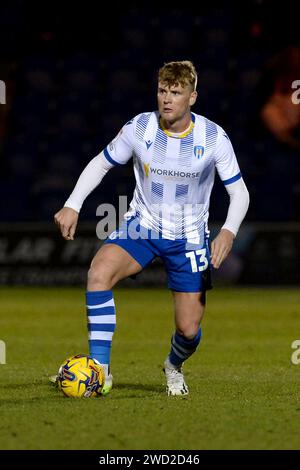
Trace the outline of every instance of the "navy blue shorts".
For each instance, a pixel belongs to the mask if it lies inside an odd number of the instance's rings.
[[[150,264],[155,257],[160,257],[164,263],[167,272],[168,286],[171,290],[179,292],[203,292],[212,288],[211,284],[210,267],[210,252],[207,238],[204,238],[203,245],[195,245],[188,243],[186,239],[181,239],[171,240],[164,238],[158,233],[153,238],[153,231],[148,230],[136,223],[133,231],[129,228],[134,217],[128,220],[124,220],[118,229],[110,235],[104,243],[109,244],[115,244],[121,247],[125,250],[144,268]]]

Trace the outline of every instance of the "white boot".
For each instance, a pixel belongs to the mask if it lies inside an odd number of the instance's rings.
[[[167,358],[164,363],[164,371],[166,378],[167,382],[166,391],[168,396],[173,396],[180,395],[178,396],[188,395],[189,392],[187,384],[185,383],[184,376],[182,372],[182,366],[177,367],[170,363],[169,358]]]

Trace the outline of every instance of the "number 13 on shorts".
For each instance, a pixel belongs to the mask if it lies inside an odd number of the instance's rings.
[[[200,272],[206,270],[208,266],[208,260],[206,254],[206,250],[205,248],[185,253],[185,256],[190,259],[191,267],[192,272],[194,273],[199,271]]]

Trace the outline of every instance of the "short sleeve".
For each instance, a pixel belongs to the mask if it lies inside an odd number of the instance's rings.
[[[229,138],[223,129],[219,128],[218,132],[218,136],[215,151],[215,160],[216,168],[221,179],[224,185],[230,184],[236,181],[242,177],[235,153]]]
[[[103,152],[105,157],[111,164],[116,165],[123,165],[127,163],[132,156],[134,145],[134,119],[126,123],[115,138],[104,148]]]

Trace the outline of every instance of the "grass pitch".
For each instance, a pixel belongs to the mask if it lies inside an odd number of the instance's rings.
[[[188,398],[166,397],[162,365],[169,348],[173,319],[171,294],[166,290],[116,289],[117,323],[112,356],[112,363],[115,386],[110,396],[93,399],[67,399],[48,382],[48,376],[56,372],[60,364],[70,355],[87,352],[86,322],[83,289],[2,288],[0,292],[1,302],[0,337],[6,344],[7,364],[0,367],[0,449],[145,449],[300,449],[300,365],[291,364],[291,343],[300,337],[300,290],[250,289],[215,289],[209,293],[201,345],[196,353],[185,365],[186,380],[191,389]]]

